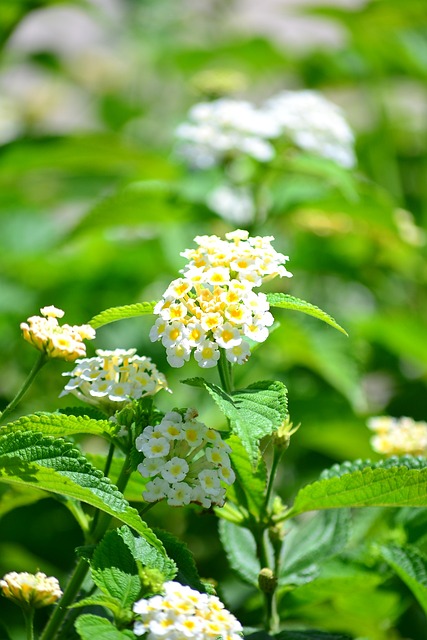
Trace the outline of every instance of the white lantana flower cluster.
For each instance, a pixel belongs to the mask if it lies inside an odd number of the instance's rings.
[[[269,162],[277,155],[273,141],[286,141],[302,149],[329,159],[346,168],[355,166],[354,136],[339,107],[314,90],[303,90],[301,91],[284,91],[269,99],[259,108],[246,101],[222,98],[211,102],[198,103],[191,108],[189,114],[189,121],[178,126],[175,133],[179,141],[179,152],[191,165],[201,169],[207,169],[221,162],[243,154],[251,157],[260,162]]]
[[[346,168],[351,168],[355,165],[354,144],[354,136],[339,107],[315,91],[306,90],[304,91],[284,91],[268,100],[264,107],[265,112],[280,126],[284,137],[292,141],[297,147],[329,159]]]
[[[208,168],[227,158],[231,158],[236,155],[245,154],[261,162],[268,162],[274,157],[275,151],[268,139],[278,137],[281,127],[267,114],[253,106],[250,102],[225,98],[221,98],[215,101],[198,103],[191,108],[189,114],[189,121],[178,126],[175,133],[181,143],[179,151],[193,166],[203,169]]]
[[[368,420],[368,427],[376,433],[371,439],[371,445],[374,450],[379,453],[389,455],[400,455],[404,454],[419,455],[427,455],[427,422],[421,421],[419,423],[408,417],[395,418],[387,416],[381,416],[379,417],[373,417]]]
[[[201,593],[187,586],[183,586],[177,582],[169,581],[164,584],[165,595],[156,595],[146,600],[140,600],[134,604],[133,610],[141,618],[134,625],[134,635],[141,636],[147,634],[147,640],[179,640],[185,638],[189,640],[217,640],[221,638],[225,640],[241,640],[242,626],[238,620],[226,609],[221,601],[215,596]]]
[[[166,378],[157,368],[150,358],[136,355],[136,349],[122,350],[124,349],[106,350],[97,349],[95,357],[76,360],[76,367],[70,372],[63,373],[63,375],[71,377],[59,397],[71,393],[83,401],[96,406],[109,413],[121,408],[132,399],[136,399],[157,393],[161,389],[168,390]]]
[[[137,450],[143,453],[146,459],[137,467],[143,477],[152,479],[147,483],[143,497],[148,503],[166,499],[169,506],[182,506],[194,502],[207,509],[214,505],[223,506],[225,498],[226,489],[224,485],[231,485],[236,478],[231,466],[229,455],[231,449],[222,439],[220,433],[197,420],[197,411],[189,408],[183,416],[175,411],[167,413],[159,425],[146,427],[135,443]]]
[[[217,187],[208,195],[206,202],[209,208],[234,226],[240,225],[245,226],[254,221],[256,209],[253,196],[248,188],[244,186],[233,186],[224,184]]]
[[[86,347],[82,340],[90,340],[95,338],[95,331],[90,325],[72,326],[67,324],[59,325],[58,318],[64,317],[64,311],[53,306],[47,306],[40,309],[42,316],[32,316],[28,318],[26,323],[21,323],[20,327],[23,332],[23,338],[50,358],[61,358],[67,361],[74,361],[78,358],[86,355]]]
[[[243,364],[251,354],[247,339],[260,343],[265,341],[269,333],[268,328],[274,322],[266,295],[253,290],[265,281],[277,277],[292,277],[283,265],[289,257],[275,251],[271,244],[272,236],[262,237],[249,237],[248,231],[239,230],[226,234],[226,241],[214,236],[198,236],[194,239],[199,248],[185,250],[181,255],[189,260],[182,272],[183,277],[172,281],[153,311],[160,316],[150,331],[151,341],[161,340],[166,349],[168,363],[173,367],[181,367],[189,359],[192,352],[200,367],[207,368],[215,366],[220,357],[220,348],[225,350],[227,360],[232,363]]]

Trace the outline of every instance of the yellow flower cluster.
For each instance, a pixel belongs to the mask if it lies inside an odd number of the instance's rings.
[[[86,355],[86,347],[82,340],[90,340],[95,338],[95,331],[90,325],[74,326],[66,324],[60,326],[57,319],[64,317],[64,311],[53,306],[47,306],[40,310],[43,317],[39,316],[33,316],[27,319],[27,323],[21,323],[20,327],[23,332],[23,338],[50,358],[61,358],[67,361],[73,361],[78,358]]]
[[[226,235],[226,241],[214,236],[199,236],[195,238],[198,248],[184,251],[181,255],[189,260],[182,272],[183,276],[173,281],[166,290],[161,301],[156,305],[154,312],[160,316],[151,330],[150,337],[151,341],[161,340],[166,349],[169,365],[180,368],[190,357],[193,350],[195,359],[202,368],[214,367],[220,356],[219,348],[224,348],[228,361],[241,364],[247,360],[250,354],[248,339],[259,343],[265,341],[269,333],[268,328],[273,322],[266,294],[254,292],[262,283],[275,277],[292,277],[283,265],[289,258],[275,251],[271,244],[272,237],[250,237],[247,231],[237,230]]]
[[[403,454],[422,455],[426,455],[427,451],[427,423],[422,421],[418,422],[408,417],[395,418],[387,416],[373,417],[368,420],[368,427],[376,433],[371,439],[371,445],[374,450],[379,453],[389,455],[399,455]]]
[[[55,577],[47,577],[43,572],[38,572],[34,575],[26,572],[19,573],[11,572],[4,576],[0,583],[0,587],[4,596],[12,600],[18,605],[36,608],[47,606],[54,603],[63,595],[58,581]]]

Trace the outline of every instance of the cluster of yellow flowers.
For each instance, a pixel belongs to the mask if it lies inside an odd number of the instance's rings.
[[[64,311],[53,306],[46,306],[40,310],[43,317],[39,316],[32,316],[28,318],[26,323],[21,323],[20,327],[23,332],[23,338],[50,358],[61,358],[67,361],[73,361],[78,358],[86,355],[86,347],[82,340],[90,340],[95,338],[95,331],[90,325],[74,326],[66,324],[60,326],[57,319],[64,317]]]
[[[47,577],[43,572],[38,572],[34,575],[26,572],[19,573],[15,572],[11,572],[6,574],[0,582],[0,587],[4,596],[10,599],[20,606],[27,606],[33,608],[38,608],[50,605],[57,601],[63,595],[58,581],[55,577]]]
[[[247,231],[237,230],[226,235],[226,241],[214,236],[198,236],[194,239],[199,248],[184,251],[181,255],[189,260],[182,272],[183,276],[171,282],[162,298],[153,311],[160,316],[150,331],[151,341],[161,340],[166,349],[168,363],[173,367],[181,367],[189,358],[194,348],[194,357],[202,368],[214,367],[220,356],[219,348],[224,348],[228,361],[241,364],[247,360],[250,354],[249,341],[264,342],[269,334],[268,327],[273,324],[273,317],[269,311],[269,304],[265,294],[253,291],[263,283],[275,277],[292,277],[283,264],[290,258],[276,251],[271,245],[272,237],[250,237]]]
[[[427,452],[427,422],[417,422],[408,417],[395,418],[387,416],[373,417],[368,420],[368,427],[376,433],[371,440],[371,445],[375,451],[382,454],[391,455],[409,454],[416,455],[425,455]]]

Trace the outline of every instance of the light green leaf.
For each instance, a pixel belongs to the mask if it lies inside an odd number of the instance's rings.
[[[216,385],[207,382],[200,377],[183,381],[189,385],[205,387],[223,413],[230,421],[230,427],[233,433],[238,435],[244,447],[248,453],[253,467],[257,464],[259,453],[258,442],[263,437],[269,435],[279,428],[286,418],[287,414],[287,391],[283,383],[276,381],[261,381],[253,384],[245,389],[236,391],[229,395]]]
[[[92,318],[89,323],[95,330],[107,324],[121,320],[146,315],[152,314],[156,303],[157,302],[145,302],[113,307],[103,311]]]
[[[315,578],[318,574],[317,565],[326,559],[336,555],[346,545],[349,536],[350,522],[348,510],[331,510],[324,512],[320,512],[308,521],[304,521],[294,526],[286,533],[282,547],[278,577],[280,586],[303,584]]]
[[[0,428],[0,435],[4,435],[18,431],[31,431],[41,433],[45,435],[57,437],[65,437],[72,436],[76,434],[85,434],[96,435],[110,438],[117,430],[117,426],[107,420],[99,420],[90,418],[86,416],[65,415],[60,413],[49,413],[38,413],[21,417],[16,421],[8,424]]]
[[[110,640],[129,640],[129,638],[134,638],[134,634],[130,631],[119,631],[108,619],[90,614],[84,614],[78,618],[75,624],[76,629],[82,640]]]
[[[283,293],[270,293],[266,296],[271,307],[275,307],[299,311],[312,316],[323,321],[346,335],[348,335],[346,331],[329,315],[316,306],[305,301]]]
[[[63,440],[28,431],[26,432],[13,432],[0,437],[0,481],[12,485],[26,486],[32,489],[39,489],[79,500],[103,511],[134,529],[159,551],[164,552],[162,545],[153,533],[141,519],[136,510],[132,508],[115,486],[87,461],[72,444]]]
[[[323,473],[320,480],[301,489],[297,495],[293,506],[288,513],[289,517],[312,510],[346,507],[379,506],[427,506],[427,459],[422,457],[403,456],[394,457],[375,463],[369,461],[358,461],[335,466]]]
[[[394,543],[386,546],[382,546],[380,550],[383,558],[394,570],[412,592],[427,615],[427,559],[419,550],[412,546],[408,545],[404,547],[400,547]]]
[[[227,556],[230,565],[238,574],[243,580],[254,586],[258,586],[258,577],[261,567],[257,554],[256,542],[254,536],[247,528],[238,526],[225,520],[219,520],[219,530],[221,541]]]
[[[126,525],[116,531],[126,546],[129,550],[134,560],[151,569],[156,569],[163,574],[165,581],[173,579],[177,573],[177,568],[175,562],[171,558],[160,552],[154,547],[147,543],[146,539],[135,535]],[[164,543],[162,536],[156,534],[159,540]],[[180,545],[185,546],[182,542]],[[164,546],[166,550],[166,544]]]

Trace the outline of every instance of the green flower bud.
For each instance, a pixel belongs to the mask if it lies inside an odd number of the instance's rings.
[[[272,570],[268,568],[262,568],[258,575],[258,583],[260,590],[266,593],[273,593],[277,586],[277,579]]]

